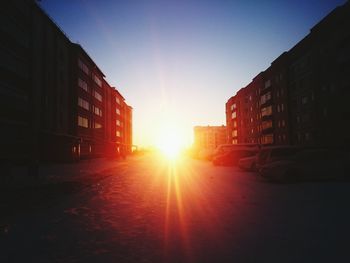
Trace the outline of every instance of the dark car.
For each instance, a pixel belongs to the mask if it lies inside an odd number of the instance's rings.
[[[265,147],[261,149],[257,155],[256,163],[256,167],[258,171],[265,165],[272,162],[288,159],[304,149],[305,148],[294,146],[271,146],[269,147]]]
[[[262,177],[271,181],[286,182],[310,181],[317,180],[326,180],[343,178],[348,178],[347,169],[349,158],[349,154],[345,152],[335,150],[319,149],[309,149],[300,152],[288,159],[271,162],[261,167],[260,174]]]
[[[256,155],[257,151],[258,150],[248,149],[236,149],[238,150],[233,150],[229,152],[217,156],[213,158],[213,164],[216,165],[224,165],[233,166],[237,165],[239,160],[242,158],[248,157]]]

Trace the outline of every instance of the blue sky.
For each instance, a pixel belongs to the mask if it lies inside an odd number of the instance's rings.
[[[107,76],[107,81],[119,90],[134,109],[134,144],[146,146],[154,143],[157,131],[165,122],[175,124],[184,135],[188,144],[191,140],[194,125],[225,125],[225,102],[242,87],[248,84],[255,75],[264,70],[283,52],[291,48],[306,35],[312,27],[338,5],[344,4],[346,0],[301,0],[289,1],[275,0],[247,1],[223,0],[202,1],[130,0],[121,1],[63,0],[59,1],[43,0],[39,3],[43,8],[72,40],[81,44]]]

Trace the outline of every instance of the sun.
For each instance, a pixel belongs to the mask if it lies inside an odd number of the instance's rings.
[[[181,131],[177,128],[173,126],[164,126],[160,131],[158,135],[157,142],[157,147],[167,159],[172,160],[174,160],[178,158],[185,145],[185,142],[184,137]]]

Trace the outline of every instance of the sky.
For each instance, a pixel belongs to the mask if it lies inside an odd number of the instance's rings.
[[[296,0],[292,1],[272,0],[210,0],[179,0],[175,1],[159,0],[127,0],[121,1],[99,0],[40,0],[40,5],[69,37],[71,41],[81,44],[106,76],[106,80],[118,89],[125,98],[127,103],[133,107],[133,143],[140,146],[149,146],[154,145],[161,132],[168,127],[175,127],[177,133],[181,133],[188,145],[193,141],[193,127],[197,125],[225,125],[225,102],[241,88],[245,86],[260,72],[268,68],[271,62],[283,52],[289,50],[306,35],[313,26],[337,6],[344,4],[347,0]]]

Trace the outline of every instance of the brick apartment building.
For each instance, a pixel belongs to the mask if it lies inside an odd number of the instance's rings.
[[[117,154],[121,144],[126,152],[130,152],[132,144],[132,131],[131,126],[132,120],[131,107],[126,104],[125,100],[119,92],[108,84],[103,73],[87,53],[80,45],[72,43],[64,33],[33,0],[18,0],[4,2],[0,11],[3,22],[0,26],[0,31],[3,36],[0,41],[0,111],[1,139],[0,160],[30,160],[34,161],[46,159],[51,160],[77,160],[81,158]],[[118,132],[119,126],[124,127]]]
[[[283,144],[306,145],[316,145],[342,147],[350,147],[350,108],[346,105],[350,98],[350,3],[348,2],[334,10],[315,26],[311,29],[309,34],[289,51],[282,54],[272,63],[270,67],[256,76],[251,83],[241,89],[226,102],[226,117],[228,140],[231,144],[257,142],[262,144],[279,145]]]
[[[205,150],[214,150],[218,145],[227,143],[227,137],[226,128],[223,124],[222,126],[195,126],[194,129],[194,149],[196,149],[196,151]]]

